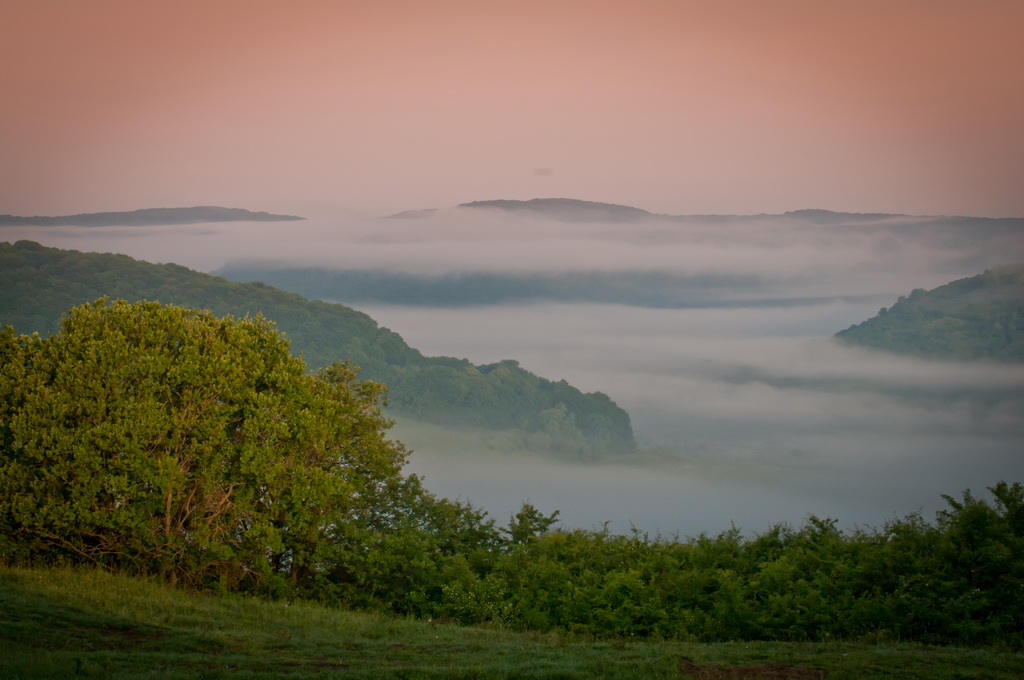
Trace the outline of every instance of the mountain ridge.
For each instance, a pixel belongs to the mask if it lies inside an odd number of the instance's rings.
[[[751,220],[782,217],[805,220],[814,220],[824,223],[877,221],[898,218],[916,218],[930,220],[984,220],[989,221],[1012,220],[1020,221],[1020,218],[1006,217],[979,217],[951,215],[923,215],[900,213],[854,212],[837,211],[819,208],[796,209],[780,213],[729,214],[661,214],[627,205],[560,197],[552,198],[478,200],[456,205],[453,209],[491,209],[514,213],[531,213],[565,222],[641,222],[655,220],[684,221],[693,220]],[[445,209],[429,208],[407,210],[386,216],[387,219],[419,219],[431,217]]]
[[[533,212],[565,221],[628,222],[639,222],[657,218],[658,216],[646,210],[624,205],[565,198],[536,198],[525,201],[500,199],[480,201],[459,204],[457,208],[482,209],[499,209],[507,211],[526,211]]]
[[[150,208],[128,211],[88,213],[62,216],[37,216],[29,217],[10,215],[0,215],[0,226],[157,226],[211,222],[255,221],[261,222],[280,221],[299,221],[307,218],[290,215],[280,215],[261,211],[255,212],[239,208],[227,208],[216,206],[195,206],[176,208]]]

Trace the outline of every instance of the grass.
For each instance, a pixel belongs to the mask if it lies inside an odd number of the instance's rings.
[[[463,627],[332,609],[308,603],[267,602],[238,596],[220,596],[171,591],[153,580],[118,577],[98,571],[75,569],[29,569],[0,567],[0,679],[63,678],[256,678],[264,680],[284,678],[684,678],[683,658],[692,659],[691,678],[797,678],[822,676],[834,680],[846,678],[1010,679],[1024,676],[1024,655],[1020,651],[841,642],[829,643],[724,643],[702,644],[673,641],[600,640],[563,635],[522,633],[485,627]]]

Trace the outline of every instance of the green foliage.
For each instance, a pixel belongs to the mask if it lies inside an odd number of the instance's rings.
[[[735,528],[713,537],[703,535],[683,541],[652,538],[636,530],[626,537],[606,531],[552,530],[550,518],[527,504],[509,523],[507,544],[488,560],[476,560],[472,566],[457,555],[445,566],[440,596],[428,597],[420,611],[469,623],[488,622],[527,629],[609,637],[652,636],[660,638],[705,641],[728,640],[896,640],[935,643],[1024,645],[1021,598],[1024,594],[1024,550],[1019,529],[1024,496],[1021,485],[1000,483],[993,487],[994,505],[965,493],[963,501],[949,499],[950,505],[932,525],[916,515],[890,522],[880,529],[846,534],[838,529],[836,520],[811,516],[799,530],[781,524],[747,541]]]
[[[519,512],[511,518],[507,531],[511,544],[524,544],[536,539],[548,533],[557,521],[557,516],[561,513],[557,510],[549,516],[545,515],[530,503],[523,503]]]
[[[309,367],[317,370],[342,359],[360,367],[361,378],[388,384],[390,412],[450,427],[475,427],[516,431],[522,446],[576,459],[630,453],[636,449],[629,415],[602,393],[584,394],[564,381],[556,382],[534,375],[511,360],[483,366],[448,357],[426,357],[406,344],[398,334],[379,326],[369,316],[341,305],[314,301],[258,283],[234,283],[171,264],[155,265],[112,254],[91,254],[47,248],[28,240],[12,244],[0,243],[0,323],[10,324],[21,333],[37,332],[44,336],[57,332],[60,316],[69,308],[103,297],[159,301],[197,309],[207,309],[216,315],[253,316],[260,314],[274,321]]]
[[[21,560],[86,562],[129,573],[158,573],[172,583],[233,588],[287,577],[293,586],[308,581],[337,548],[328,538],[363,525],[367,510],[400,473],[405,449],[384,437],[390,422],[379,413],[382,385],[356,382],[353,368],[338,363],[310,376],[303,362],[290,354],[287,342],[262,318],[239,320],[157,303],[98,302],[70,310],[59,333],[48,338],[14,336],[9,327],[2,335],[3,372],[0,376],[0,421],[3,433],[0,467],[0,519],[6,556]]]
[[[1021,530],[1021,509],[1024,505],[1024,488],[1019,482],[1012,485],[1001,482],[991,489],[996,501],[995,507],[965,491],[961,501],[945,496],[951,508],[940,513],[939,520],[942,530],[941,555],[950,565],[952,574],[943,586],[950,596],[947,606],[947,615],[957,617],[953,623],[962,638],[984,638],[996,631],[1008,629],[1024,631],[1024,534]]]
[[[917,288],[907,297],[902,296],[890,309],[882,308],[877,316],[836,334],[837,338],[848,343],[899,353],[931,358],[970,360],[985,359],[1010,362],[1024,362],[1024,265],[995,267],[978,276],[962,279],[929,291]]]
[[[33,569],[0,567],[0,680],[46,680],[89,677],[111,679],[161,678],[166,679],[221,678],[263,680],[322,678],[626,678],[817,677],[808,669],[819,669],[829,680],[859,680],[863,678],[900,678],[904,680],[962,680],[967,677],[1010,680],[1020,678],[1024,665],[1021,654],[1012,650],[846,642],[808,643],[748,642],[704,643],[657,640],[596,640],[585,635],[521,633],[491,626],[464,627],[421,619],[388,617],[302,602],[270,602],[233,595],[213,596],[166,589],[152,579],[126,578],[87,569]]]

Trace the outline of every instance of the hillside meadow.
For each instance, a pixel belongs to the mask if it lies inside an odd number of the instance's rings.
[[[831,680],[874,678],[947,680],[1019,678],[1024,671],[1024,658],[1019,652],[998,648],[979,649],[870,642],[738,642],[700,643],[662,640],[598,639],[583,635],[520,633],[491,626],[465,627],[444,623],[335,609],[304,602],[266,601],[234,595],[209,595],[170,590],[153,579],[117,576],[91,569],[0,567],[0,677],[4,680],[80,678],[257,678],[264,680],[283,678],[827,678]]]

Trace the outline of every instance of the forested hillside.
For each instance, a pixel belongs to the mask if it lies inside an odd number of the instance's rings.
[[[928,291],[916,289],[908,296],[901,296],[891,308],[882,308],[877,316],[836,334],[839,340],[852,344],[899,353],[938,359],[976,360],[983,359],[1010,362],[1024,362],[1024,263],[992,268],[977,276],[961,279]]]
[[[584,394],[564,381],[555,382],[530,373],[512,360],[477,366],[464,359],[425,356],[365,314],[341,305],[314,301],[258,283],[237,283],[172,264],[155,265],[120,255],[76,252],[44,247],[28,240],[12,244],[0,242],[0,324],[9,324],[22,333],[38,332],[45,336],[57,331],[60,317],[71,307],[103,297],[133,301],[152,300],[241,317],[260,313],[278,325],[312,370],[342,359],[361,366],[360,378],[384,382],[390,389],[391,411],[442,425],[479,427],[512,431],[525,447],[581,458],[632,452],[636,448],[628,414],[602,393]]]

